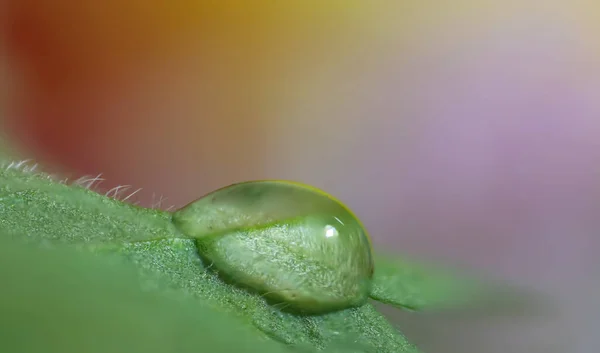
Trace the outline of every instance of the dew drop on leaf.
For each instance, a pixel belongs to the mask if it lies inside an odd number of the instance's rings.
[[[309,186],[293,182],[281,181],[252,181],[232,185],[215,191],[187,205],[173,214],[173,222],[184,235],[196,239],[200,256],[215,268],[224,280],[256,292],[283,309],[313,314],[343,309],[364,304],[368,297],[374,266],[370,239],[362,224],[352,212],[339,201],[324,192]]]

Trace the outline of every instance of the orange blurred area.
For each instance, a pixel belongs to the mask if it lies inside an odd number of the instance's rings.
[[[67,0],[48,1],[40,0],[9,1],[8,14],[11,24],[9,28],[9,45],[46,87],[57,87],[88,78],[100,78],[117,70],[136,65],[139,61],[158,60],[179,47],[202,43],[203,51],[207,52],[224,47],[238,47],[239,54],[245,54],[241,60],[252,62],[253,58],[248,54],[261,55],[260,46],[281,37],[294,41],[290,36],[299,35],[318,40],[314,35],[319,32],[329,32],[348,19],[355,2],[328,2],[324,5],[315,6],[316,2],[293,2],[282,6],[281,2],[257,1],[183,1],[179,2],[161,1],[128,1],[82,2]]]
[[[214,184],[228,171],[240,169],[256,170],[255,175],[260,174],[268,116],[270,91],[281,89],[273,83],[293,66],[311,67],[353,54],[352,45],[364,35],[359,29],[363,22],[357,20],[361,6],[357,1],[304,2],[246,1],[189,1],[177,2],[155,1],[116,1],[94,2],[25,0],[9,2],[6,36],[15,87],[20,87],[9,107],[9,115],[19,117],[7,123],[23,146],[48,164],[78,173],[96,173],[100,170],[115,183],[132,182],[146,184],[141,175],[160,174],[162,178],[175,172],[193,174],[202,163],[212,169],[208,182]],[[146,185],[157,187],[155,180]]]

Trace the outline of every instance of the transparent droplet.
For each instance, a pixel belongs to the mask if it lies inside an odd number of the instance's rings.
[[[196,239],[200,255],[214,265],[224,279],[257,292],[275,303],[286,303],[290,309],[314,313],[341,309],[362,304],[367,300],[373,268],[371,243],[366,231],[356,216],[338,200],[320,190],[301,184],[282,181],[256,181],[237,184],[217,190],[191,203],[173,214],[173,223],[187,236]]]

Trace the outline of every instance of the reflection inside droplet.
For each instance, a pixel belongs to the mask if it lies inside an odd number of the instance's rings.
[[[338,234],[338,232],[336,228],[330,225],[326,225],[328,226],[325,226],[325,236],[328,238],[339,235]]]

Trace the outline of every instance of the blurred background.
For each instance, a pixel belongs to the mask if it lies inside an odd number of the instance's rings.
[[[394,248],[398,253],[473,268],[556,296],[556,308],[546,315],[464,316],[392,314],[399,327],[427,352],[557,352],[596,352],[600,346],[593,332],[600,322],[600,313],[588,304],[598,290],[600,216],[600,6],[594,1],[523,0],[519,1],[340,1],[212,1],[110,0],[91,2],[68,0],[4,0],[1,11],[0,108],[2,130],[21,155],[34,158],[47,170],[73,177],[103,174],[99,191],[125,184],[144,189],[129,200],[150,207],[160,194],[168,199],[160,207],[181,206],[214,189],[243,180],[269,178],[293,179],[323,188],[346,202],[364,222],[378,248]]]

